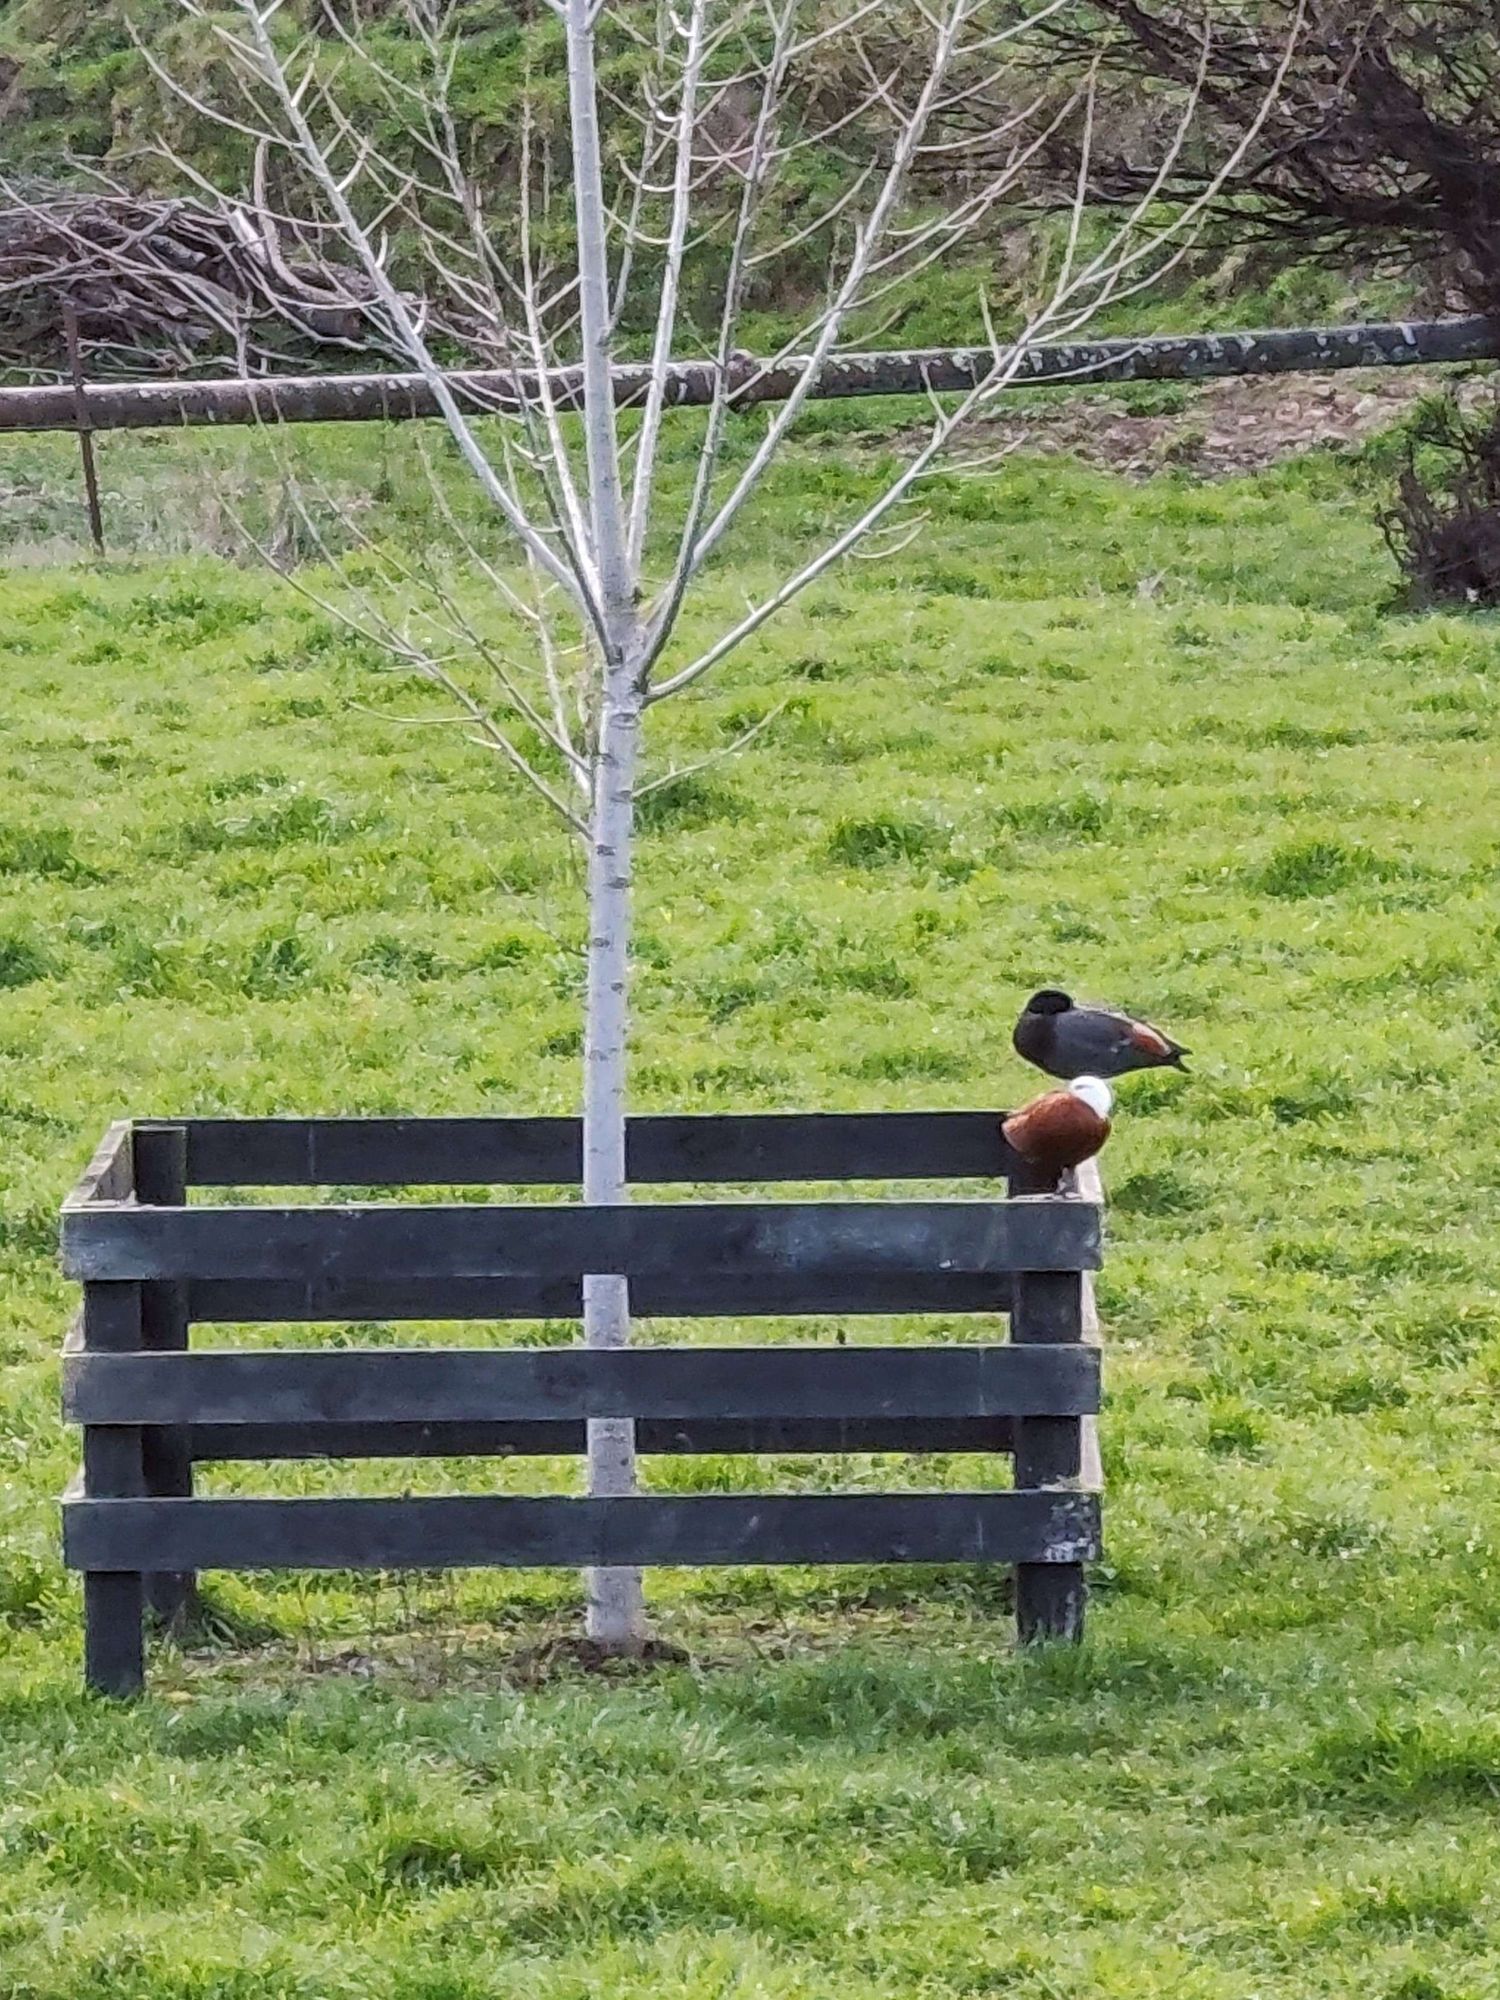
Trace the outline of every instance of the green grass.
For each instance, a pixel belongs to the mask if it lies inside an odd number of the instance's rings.
[[[791,702],[740,761],[657,803],[643,837],[637,1104],[696,1108],[1004,1104],[1030,1088],[1007,1046],[1013,1010],[1034,985],[1061,982],[1139,1005],[1194,1047],[1193,1075],[1127,1083],[1109,1152],[1107,1535],[1087,1645],[1075,1655],[1013,1656],[1002,1579],[964,1571],[665,1575],[652,1583],[662,1628],[696,1663],[611,1682],[537,1670],[524,1654],[574,1618],[571,1577],[216,1580],[214,1641],[154,1660],[151,1699],[114,1711],[79,1694],[78,1592],[58,1566],[55,1505],[77,1449],[56,1421],[56,1348],[71,1297],[52,1269],[55,1205],[107,1119],[128,1112],[567,1110],[577,1094],[577,876],[530,803],[455,732],[403,722],[421,703],[273,581],[208,560],[11,575],[0,620],[0,1099],[6,1191],[0,1227],[0,1992],[6,2000],[480,2000],[791,2000],[1128,2000],[1485,1999],[1499,1992],[1500,1593],[1493,1544],[1500,1322],[1494,1242],[1500,935],[1494,892],[1500,627],[1388,614],[1389,571],[1352,475],[1318,460],[1253,482],[1127,486],[1053,462],[935,491],[928,540],[893,564],[856,565],[663,723],[656,756],[702,754],[788,693]],[[869,473],[835,431],[800,454],[720,589],[731,603]],[[568,1484],[567,1467],[215,1472],[214,1491]],[[778,1483],[966,1482],[972,1465],[772,1466]],[[225,444],[152,448],[165,509],[173,486]],[[656,1484],[754,1483],[730,1462],[653,1467]],[[117,511],[148,447],[105,451]]]

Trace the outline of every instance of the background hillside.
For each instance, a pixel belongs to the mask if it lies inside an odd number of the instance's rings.
[[[251,184],[249,142],[193,111],[154,77],[114,6],[90,7],[77,0],[13,0],[0,19],[0,169],[31,185],[78,180],[83,163],[140,192],[181,192],[187,184],[162,154],[170,148],[228,193],[244,194]],[[1379,248],[1314,258],[1270,242],[1228,253],[1222,244],[1185,259],[1159,286],[1103,315],[1103,330],[1164,330],[1310,322],[1417,309],[1439,300],[1418,271],[1386,268]],[[544,7],[517,7],[508,0],[463,0],[457,12],[464,29],[454,95],[466,151],[501,229],[514,201],[521,99],[529,94],[542,142],[561,140],[562,74],[556,23]],[[957,344],[982,338],[981,291],[1001,315],[1016,308],[1034,279],[1047,235],[1032,218],[1000,212],[959,257],[947,259],[882,303],[878,317],[854,332],[878,344]],[[134,0],[129,13],[139,37],[205,101],[226,103],[223,68],[205,26],[185,20],[174,0]],[[816,239],[762,269],[751,291],[745,337],[756,348],[774,343],[821,285],[826,260]],[[813,146],[802,159],[784,198],[793,227],[837,172],[827,153]],[[366,41],[398,73],[415,61],[396,9],[366,9]],[[390,108],[373,95],[354,107],[372,136],[399,158],[410,152]],[[865,79],[832,71],[818,79],[818,103],[831,117],[857,98]],[[623,36],[606,53],[605,78],[624,86],[641,59]],[[643,255],[634,285],[641,330],[656,294],[654,262]],[[902,34],[899,4],[881,14],[880,31],[898,61]],[[284,13],[317,34],[322,10],[299,0]],[[559,215],[550,226],[554,247],[568,239],[568,219]],[[689,258],[686,293],[691,321],[695,266]],[[330,39],[326,61],[337,61],[338,43]]]

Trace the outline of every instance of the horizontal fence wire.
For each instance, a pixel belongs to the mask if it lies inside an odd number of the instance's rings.
[[[466,1419],[440,1422],[322,1420],[307,1422],[192,1423],[183,1429],[190,1461],[199,1463],[298,1460],[569,1456],[585,1451],[588,1427],[583,1419],[489,1420]],[[1007,1454],[1014,1449],[1015,1423],[1007,1416],[895,1417],[640,1418],[635,1427],[636,1451],[642,1456],[786,1456],[864,1454]]]
[[[344,1323],[355,1321],[578,1321],[582,1315],[582,1279],[522,1275],[505,1278],[428,1278],[399,1281],[297,1279],[188,1280],[183,1286],[191,1324]],[[636,1276],[631,1283],[632,1319],[638,1322],[669,1318],[775,1318],[838,1313],[848,1316],[1003,1313],[1010,1309],[1010,1282],[1004,1275],[930,1271],[892,1273],[736,1272],[731,1285],[720,1275],[688,1272]]]

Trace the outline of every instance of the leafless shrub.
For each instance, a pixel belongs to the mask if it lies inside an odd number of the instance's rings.
[[[1500,403],[1490,399],[1480,410],[1466,411],[1450,393],[1430,400],[1420,407],[1406,433],[1395,502],[1379,516],[1382,531],[1418,603],[1500,606]]]

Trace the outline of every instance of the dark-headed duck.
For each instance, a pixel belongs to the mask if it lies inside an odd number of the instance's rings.
[[[1149,1024],[1118,1011],[1094,1006],[1076,1006],[1067,993],[1045,988],[1031,996],[1016,1025],[1012,1040],[1018,1055],[1050,1075],[1066,1081],[1086,1075],[1109,1078],[1144,1068],[1167,1066],[1183,1069],[1188,1050]]]

